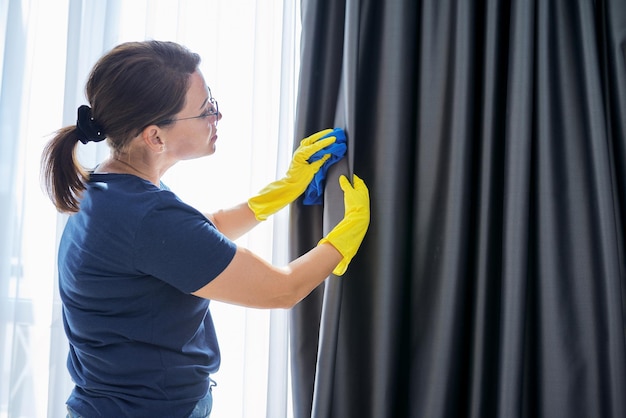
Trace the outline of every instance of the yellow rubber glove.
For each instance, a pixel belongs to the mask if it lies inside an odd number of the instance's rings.
[[[281,179],[273,182],[264,188],[256,195],[248,200],[248,205],[254,213],[257,220],[262,221],[298,198],[306,189],[316,173],[324,163],[330,156],[329,153],[322,158],[312,163],[307,161],[313,154],[335,142],[336,138],[333,136],[319,140],[325,135],[332,131],[332,129],[328,129],[316,133],[302,140],[299,147],[296,150],[289,168],[285,176]]]
[[[339,179],[341,189],[344,191],[344,206],[345,213],[344,217],[317,245],[327,242],[334,246],[343,256],[342,260],[333,271],[333,274],[340,276],[344,274],[350,262],[355,255],[365,235],[369,225],[370,217],[370,203],[368,190],[364,182],[358,176],[353,175],[354,186],[352,186],[346,177],[342,175]]]

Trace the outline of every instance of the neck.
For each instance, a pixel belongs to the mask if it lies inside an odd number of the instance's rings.
[[[143,179],[149,181],[159,187],[161,174],[153,165],[148,163],[141,158],[135,159],[131,159],[129,155],[125,154],[114,154],[100,165],[96,171],[103,173],[110,173],[129,174],[134,175]]]

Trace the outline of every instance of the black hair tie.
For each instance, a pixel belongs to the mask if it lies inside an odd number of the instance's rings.
[[[107,138],[100,126],[96,124],[92,116],[90,107],[86,105],[81,105],[78,109],[78,114],[76,126],[78,131],[80,141],[84,144],[86,144],[91,141],[94,142],[99,142]]]

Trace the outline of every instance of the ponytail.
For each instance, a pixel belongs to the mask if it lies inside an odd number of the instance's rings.
[[[186,48],[173,42],[147,41],[123,43],[114,48],[98,60],[90,74],[85,88],[86,98],[93,108],[87,105],[79,105],[76,125],[60,129],[45,147],[42,157],[41,170],[43,187],[59,212],[78,212],[82,192],[86,189],[89,173],[78,162],[75,149],[77,143],[99,142],[108,137],[108,145],[114,150],[121,150],[147,126],[171,119],[184,107],[191,74],[197,69],[201,57]]]
[[[88,178],[88,174],[85,168],[78,162],[75,149],[79,139],[80,135],[76,126],[68,126],[57,131],[55,136],[50,140],[43,151],[41,169],[44,190],[48,195],[59,212],[76,213],[79,208],[79,200],[82,193],[85,189],[85,184]]]

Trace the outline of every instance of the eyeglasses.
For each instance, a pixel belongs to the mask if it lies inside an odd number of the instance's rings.
[[[219,111],[218,102],[212,96],[211,90],[208,87],[209,98],[207,102],[207,109],[201,114],[197,116],[181,118],[164,120],[156,124],[159,125],[164,125],[172,123],[178,121],[193,119],[204,119],[215,115],[216,119],[215,124],[217,125],[219,118]]]

